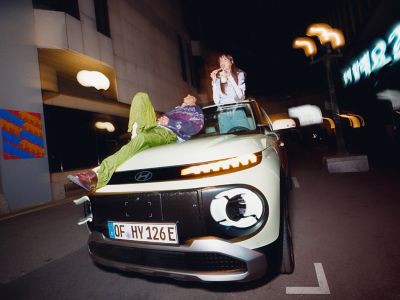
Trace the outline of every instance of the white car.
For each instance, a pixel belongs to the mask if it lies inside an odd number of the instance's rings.
[[[294,266],[286,197],[287,170],[283,143],[272,129],[269,118],[254,99],[236,104],[204,107],[205,124],[201,133],[190,140],[180,144],[170,144],[142,151],[119,167],[108,184],[94,193],[76,200],[77,204],[84,203],[86,216],[80,223],[87,223],[91,232],[88,242],[89,252],[94,261],[102,265],[124,270],[159,276],[166,276],[181,280],[218,281],[249,281],[261,277],[272,268],[277,268],[282,273],[292,273]]]

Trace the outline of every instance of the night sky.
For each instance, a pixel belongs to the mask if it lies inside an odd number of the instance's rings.
[[[192,39],[202,41],[203,45],[210,51],[227,52],[232,54],[238,67],[246,71],[247,75],[247,94],[260,95],[278,94],[311,90],[321,90],[326,89],[326,81],[323,67],[319,65],[310,65],[302,50],[292,49],[291,45],[294,37],[305,36],[306,27],[311,23],[326,22],[326,1],[290,1],[284,0],[276,1],[254,0],[241,1],[231,0],[189,0],[185,2],[186,19]]]

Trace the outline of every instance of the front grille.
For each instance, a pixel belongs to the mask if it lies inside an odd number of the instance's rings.
[[[252,234],[261,228],[267,221],[269,212],[268,203],[263,196],[261,192],[250,186],[237,184],[206,188],[182,190],[177,190],[154,192],[145,192],[103,195],[99,194],[90,196],[90,204],[93,221],[89,224],[91,231],[98,231],[109,238],[107,221],[121,222],[165,223],[176,223],[179,241],[182,242],[189,239],[204,236],[215,236],[226,239],[229,239]],[[224,226],[214,221],[211,215],[210,208],[211,201],[220,193],[233,188],[243,188],[251,190],[259,196],[264,202],[264,210],[259,222],[256,225],[249,228],[236,228],[232,226]]]
[[[145,193],[120,194],[108,195],[97,195],[90,198],[93,217],[93,227],[98,231],[109,237],[107,221],[130,222],[172,223],[176,223],[180,242],[199,235],[204,235],[205,231],[201,213],[200,210],[197,190],[185,190],[183,191],[149,192]]]
[[[190,271],[229,271],[244,272],[247,270],[246,263],[240,260],[223,254],[208,252],[183,252],[167,251],[153,250],[121,246],[90,242],[89,247],[93,255],[106,259],[123,263],[148,267],[157,268],[163,268],[171,270]]]

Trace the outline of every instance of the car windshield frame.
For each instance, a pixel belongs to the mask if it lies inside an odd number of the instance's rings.
[[[204,126],[198,135],[197,135],[192,138],[198,138],[212,136],[218,136],[230,134],[250,134],[259,133],[263,129],[271,132],[270,120],[266,114],[258,105],[254,100],[247,100],[237,103],[222,105],[212,105],[203,107],[204,119]],[[228,122],[228,126],[225,126],[226,122]]]

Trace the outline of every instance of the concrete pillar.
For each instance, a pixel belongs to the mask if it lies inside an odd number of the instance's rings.
[[[0,34],[1,38],[0,49],[0,109],[39,113],[41,117],[44,146],[46,151],[44,157],[40,158],[12,159],[4,159],[2,142],[3,132],[0,132],[0,176],[2,191],[6,203],[2,201],[4,206],[8,206],[11,211],[18,209],[35,205],[51,200],[51,194],[49,170],[46,145],[43,109],[39,71],[37,48],[34,43],[34,26],[32,0],[5,0],[0,2]]]

